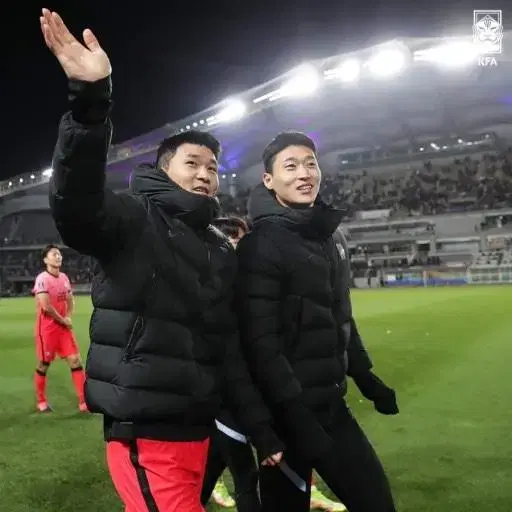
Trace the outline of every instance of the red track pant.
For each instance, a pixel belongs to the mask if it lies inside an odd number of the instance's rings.
[[[125,512],[204,512],[200,499],[208,451],[209,440],[189,442],[169,442],[140,439],[132,442],[111,441],[107,443],[107,461],[112,480],[117,491],[125,506]]]

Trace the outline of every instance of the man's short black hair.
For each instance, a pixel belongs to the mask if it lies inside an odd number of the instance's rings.
[[[197,130],[191,130],[185,132],[176,134],[163,140],[160,144],[157,151],[156,166],[161,169],[166,168],[170,160],[175,154],[178,148],[184,144],[194,144],[206,147],[212,151],[212,152],[217,160],[221,152],[221,146],[219,141],[214,136],[209,133]]]
[[[262,158],[264,166],[265,172],[272,173],[273,166],[276,155],[289,146],[304,146],[312,150],[316,156],[317,149],[313,140],[304,133],[300,132],[289,131],[279,133],[266,147],[263,152]]]
[[[238,237],[240,228],[246,235],[249,231],[249,227],[247,222],[243,218],[235,216],[228,216],[226,217],[220,217],[214,220],[212,224],[220,230],[225,235],[233,238]]]
[[[43,260],[47,257],[49,252],[54,249],[60,250],[60,248],[56,245],[52,244],[48,244],[43,248],[41,253],[42,259]]]

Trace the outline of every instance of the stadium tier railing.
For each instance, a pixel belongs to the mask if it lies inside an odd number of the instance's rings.
[[[464,268],[424,269],[411,269],[396,271],[384,271],[383,280],[385,286],[392,287],[417,287],[467,285],[474,285],[481,284],[485,285],[498,284],[512,284],[512,265],[501,265],[499,266],[487,265]]]

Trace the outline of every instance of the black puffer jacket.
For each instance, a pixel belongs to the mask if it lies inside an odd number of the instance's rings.
[[[116,194],[104,188],[106,155],[112,127],[108,118],[109,81],[95,84],[79,84],[72,99],[72,111],[62,118],[53,164],[54,174],[50,189],[50,203],[57,227],[65,243],[80,252],[95,256],[99,261],[99,270],[92,284],[93,313],[90,326],[91,345],[87,360],[86,401],[91,410],[104,414],[107,439],[146,437],[165,440],[190,440],[207,438],[218,413],[221,395],[262,451],[273,453],[281,448],[270,427],[270,416],[251,380],[240,351],[236,322],[232,310],[232,288],[236,272],[236,256],[227,238],[209,224],[219,208],[216,200],[187,192],[176,185],[160,170],[141,168],[132,175],[131,192]]]
[[[358,331],[357,326],[353,318],[352,305],[350,294],[351,273],[348,244],[344,235],[341,227],[338,227],[333,234],[333,238],[340,257],[339,279],[337,282],[338,290],[341,294],[341,299],[339,305],[342,311],[341,315],[343,319],[349,318],[349,322],[342,323],[342,327],[345,339],[349,341],[346,347],[346,352],[347,374],[357,379],[360,376],[365,376],[372,367],[371,361]]]
[[[351,316],[348,261],[342,258],[333,236],[341,220],[341,213],[318,200],[313,208],[295,209],[280,206],[271,192],[261,185],[254,190],[249,203],[249,212],[254,224],[253,231],[242,240],[238,248],[239,264],[237,295],[242,342],[250,368],[258,385],[278,418],[285,417],[296,423],[296,429],[301,429],[308,420],[305,409],[311,411],[320,425],[328,426],[333,413],[345,393],[348,364],[355,371],[369,370],[372,365],[361,342],[349,345]]]

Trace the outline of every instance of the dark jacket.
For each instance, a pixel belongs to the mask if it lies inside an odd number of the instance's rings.
[[[82,253],[94,256],[99,262],[99,271],[92,283],[93,312],[90,325],[91,344],[87,359],[86,401],[91,411],[104,414],[106,439],[148,438],[166,440],[193,440],[207,438],[218,413],[221,395],[257,445],[269,455],[282,448],[270,428],[271,418],[251,380],[240,350],[236,322],[232,309],[232,287],[236,273],[236,256],[226,237],[210,224],[219,207],[216,200],[185,191],[172,182],[163,171],[150,168],[139,169],[132,175],[130,192],[116,194],[105,188],[105,165],[112,129],[108,114],[110,106],[110,79],[92,84],[72,84],[71,109],[61,120],[53,164],[54,173],[50,186],[50,203],[53,216],[64,243]]]
[[[337,283],[338,287],[342,294],[342,299],[339,304],[343,311],[343,318],[347,318],[350,320],[342,324],[345,339],[348,340],[346,351],[347,375],[357,378],[361,375],[365,376],[373,366],[359,333],[353,316],[351,299],[350,295],[351,273],[348,244],[344,235],[341,227],[338,227],[333,234],[333,238],[340,257],[340,267],[339,269],[340,277]]]
[[[305,434],[295,442],[310,444],[312,453],[328,447],[327,442],[318,426],[328,427],[333,414],[345,395],[347,370],[368,371],[372,365],[359,337],[351,334],[352,314],[350,302],[348,261],[337,246],[334,237],[343,213],[328,206],[319,199],[313,208],[295,209],[280,206],[271,192],[261,185],[254,190],[249,203],[249,214],[254,223],[252,232],[241,241],[238,249],[239,269],[236,294],[243,348],[249,365],[256,381],[271,407],[284,434],[290,439],[293,428]],[[347,251],[337,233],[338,240],[346,255]]]

